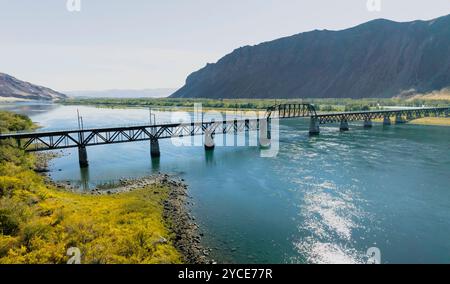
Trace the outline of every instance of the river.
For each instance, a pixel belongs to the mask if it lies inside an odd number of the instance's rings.
[[[350,132],[341,133],[336,125],[322,126],[320,136],[308,137],[308,119],[293,119],[280,122],[280,149],[277,157],[263,158],[258,147],[216,147],[213,153],[207,154],[202,147],[175,147],[169,139],[160,141],[161,159],[151,162],[149,142],[141,142],[88,147],[90,167],[80,171],[76,149],[64,150],[64,154],[50,163],[51,177],[58,181],[71,181],[84,190],[125,177],[129,178],[145,176],[159,171],[182,177],[189,186],[190,208],[204,235],[202,242],[213,250],[211,256],[219,262],[234,263],[359,263],[367,261],[366,251],[373,246],[381,250],[381,263],[450,263],[450,127],[407,125],[394,125],[386,127],[376,123],[372,129],[364,129],[361,122],[350,124]],[[145,123],[149,120],[148,110],[139,108],[119,109],[98,108],[89,106],[70,106],[21,103],[17,104],[2,104],[0,108],[27,114],[45,130],[71,128],[77,128],[77,108],[83,117],[85,127],[106,126]],[[159,123],[182,114],[154,111]]]

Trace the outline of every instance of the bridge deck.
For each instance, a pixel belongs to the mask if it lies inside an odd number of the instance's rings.
[[[51,131],[41,131],[22,133],[9,133],[0,135],[0,140],[13,139],[17,142],[18,146],[29,151],[38,151],[69,148],[130,142],[147,141],[177,137],[181,137],[203,135],[207,132],[210,133],[235,133],[248,130],[249,131],[259,130],[263,124],[267,126],[267,119],[248,119],[217,121],[185,123],[174,123],[151,125],[139,125],[119,127],[97,128]]]
[[[448,107],[431,107],[429,108],[406,108],[402,109],[382,110],[376,110],[360,111],[338,112],[330,112],[318,113],[317,116],[320,117],[328,116],[345,115],[372,114],[389,114],[393,115],[394,114],[407,112],[422,111],[443,111],[450,110],[450,108]]]
[[[321,124],[362,120],[366,121],[378,118],[397,116],[417,117],[431,115],[449,114],[450,108],[446,107],[434,108],[414,108],[390,110],[380,110],[326,113],[317,113],[313,105],[303,104],[298,105],[289,104],[285,105],[279,105],[269,108],[265,118],[260,118],[203,122],[181,123],[172,123],[152,125],[139,125],[97,128],[77,129],[53,131],[42,131],[24,132],[0,134],[0,140],[11,139],[16,140],[18,146],[29,151],[37,151],[108,144],[162,139],[174,137],[180,137],[200,135],[204,135],[206,131],[210,133],[236,133],[242,131],[258,130],[271,131],[267,128],[269,120],[280,118],[280,119],[304,117],[310,117],[312,122]],[[311,131],[317,133],[318,129]]]

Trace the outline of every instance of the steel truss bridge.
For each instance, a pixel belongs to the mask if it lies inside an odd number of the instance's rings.
[[[273,106],[268,108],[263,118],[185,123],[173,123],[153,125],[142,125],[118,127],[81,129],[54,131],[41,131],[22,133],[14,133],[0,134],[0,141],[8,140],[14,142],[17,147],[30,152],[71,148],[78,147],[80,166],[88,166],[86,147],[90,146],[142,141],[150,141],[152,157],[158,157],[160,153],[158,140],[176,137],[181,137],[205,135],[205,149],[214,149],[213,139],[215,134],[225,134],[254,131],[258,133],[260,142],[270,140],[271,123],[272,119],[302,118],[310,118],[310,124],[309,131],[311,135],[319,134],[320,130],[319,125],[330,123],[340,123],[340,128],[343,132],[349,129],[348,121],[364,121],[364,127],[371,127],[373,119],[383,119],[383,125],[391,125],[390,117],[395,117],[395,123],[402,123],[412,119],[421,117],[449,115],[450,108],[417,108],[393,110],[383,110],[352,112],[324,113],[318,113],[312,104],[295,104],[291,103]],[[207,140],[213,141],[208,145]]]
[[[381,119],[393,117],[410,120],[417,118],[424,117],[435,116],[448,115],[450,108],[443,107],[439,108],[416,108],[396,110],[363,111],[350,112],[336,113],[328,113],[316,115],[318,119],[320,124],[335,123],[343,121],[369,121],[375,119]]]
[[[0,135],[0,140],[10,139],[14,139],[19,147],[30,152],[91,146],[120,143],[157,140],[171,138],[178,138],[190,136],[203,135],[206,133],[217,134],[236,133],[246,131],[253,131],[262,128],[261,124],[267,124],[267,119],[246,119],[242,120],[237,120],[214,122],[181,123],[171,124],[145,125],[105,128],[93,128],[77,130],[49,131],[22,133],[6,134]]]

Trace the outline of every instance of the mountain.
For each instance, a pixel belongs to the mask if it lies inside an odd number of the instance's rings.
[[[382,19],[371,21],[349,29],[339,31],[319,30],[303,33],[253,46],[247,46],[237,49],[214,64],[209,64],[202,69],[189,75],[184,86],[170,97],[179,98],[337,98],[392,97],[404,91],[413,91],[424,93],[445,88],[450,86],[450,14],[430,21],[417,21],[401,23]]]
[[[9,75],[0,72],[0,101],[3,100],[55,100],[65,98],[68,96],[45,87],[39,86],[26,82],[17,79]]]
[[[67,95],[75,97],[98,98],[158,98],[167,97],[171,94],[176,91],[176,89],[166,88],[160,88],[158,89],[146,89],[136,90],[132,89],[132,90],[125,89],[111,90],[89,91],[75,91],[65,92]]]

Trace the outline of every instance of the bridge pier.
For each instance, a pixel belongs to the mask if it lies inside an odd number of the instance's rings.
[[[158,139],[151,139],[150,142],[150,148],[151,156],[152,158],[156,158],[160,157],[160,150],[159,143]]]
[[[347,119],[342,119],[340,123],[340,131],[349,131],[349,127]]]
[[[415,120],[414,119],[413,113],[412,115],[410,112],[409,112],[408,112],[406,117],[407,121]]]
[[[391,121],[389,116],[384,116],[383,122],[383,126],[384,125],[386,126],[391,125]]]
[[[402,116],[403,115],[399,114],[397,115],[396,116],[395,123],[397,124],[401,124],[405,123],[405,121]]]
[[[270,119],[266,119],[268,120],[260,120],[259,125],[259,139],[258,137],[259,146],[263,148],[267,148],[270,147],[271,143],[271,134],[269,129],[270,125]]]
[[[364,121],[364,128],[371,128],[373,126],[372,121],[370,118],[366,118]]]
[[[214,139],[214,133],[208,130],[205,130],[204,145],[205,150],[208,151],[214,150],[215,146]]]
[[[87,151],[85,146],[79,146],[78,149],[79,159],[79,163],[81,168],[85,168],[88,167],[89,164],[88,161]]]
[[[364,119],[364,128],[372,128],[373,124],[372,123],[372,119],[368,118]]]
[[[312,135],[318,135],[320,132],[319,122],[317,117],[311,117],[310,120],[309,134]]]

